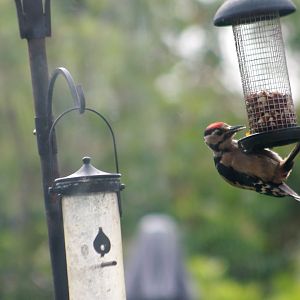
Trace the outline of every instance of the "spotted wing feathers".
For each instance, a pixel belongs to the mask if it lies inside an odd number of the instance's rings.
[[[278,197],[290,196],[294,198],[300,202],[300,196],[288,186],[284,183],[276,184],[268,182],[264,182],[259,178],[235,171],[233,168],[225,166],[226,165],[221,164],[219,160],[215,158],[216,167],[219,173],[226,181],[235,186],[246,189],[253,190],[259,193],[271,196]]]

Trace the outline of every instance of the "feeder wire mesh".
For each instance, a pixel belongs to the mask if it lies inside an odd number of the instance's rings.
[[[255,133],[268,132],[277,129],[297,126],[296,116],[293,103],[285,55],[284,45],[281,30],[279,13],[277,12],[261,15],[238,18],[233,26],[233,30],[237,52],[248,118],[250,130],[250,133]]]

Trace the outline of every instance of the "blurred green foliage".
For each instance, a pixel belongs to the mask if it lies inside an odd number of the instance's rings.
[[[149,212],[165,212],[176,218],[184,236],[183,245],[187,258],[187,266],[204,300],[287,300],[300,299],[299,277],[300,273],[300,234],[300,205],[291,199],[278,199],[232,188],[217,175],[209,149],[203,143],[202,133],[207,124],[220,119],[233,124],[246,123],[246,119],[240,82],[224,80],[224,58],[220,36],[227,31],[212,26],[212,18],[221,1],[181,0],[149,1],[127,0],[52,0],[52,36],[47,42],[49,71],[61,65],[70,70],[75,80],[83,85],[88,106],[101,112],[110,120],[116,135],[122,178],[127,187],[123,194],[124,215],[122,221],[125,253],[140,217]],[[41,183],[39,160],[34,135],[34,113],[26,42],[20,40],[14,3],[8,0],[1,0],[0,5],[0,146],[1,152],[0,177],[0,299],[52,299],[53,291]],[[80,167],[82,155],[90,155],[98,168],[107,171],[114,171],[111,140],[106,128],[95,118],[87,114],[83,117],[75,114],[64,119],[57,127],[60,166],[62,175],[68,175]],[[283,20],[287,49],[297,61],[300,53],[300,39],[299,12]],[[59,81],[54,96],[54,110],[56,115],[73,104],[65,84]],[[299,192],[300,163],[297,163],[289,182]],[[282,155],[290,149],[281,149]],[[300,7],[300,0],[294,1]]]

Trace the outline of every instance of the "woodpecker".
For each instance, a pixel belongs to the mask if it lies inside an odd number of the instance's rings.
[[[284,182],[290,174],[294,164],[294,159],[300,150],[300,143],[296,144],[295,148],[291,152],[285,159],[281,158],[277,153],[268,149],[262,149],[254,152],[248,153],[243,152],[238,146],[237,141],[233,138],[238,131],[245,129],[245,126],[240,125],[236,126],[231,126],[223,122],[216,122],[209,125],[204,132],[204,142],[210,147],[213,152],[215,165],[220,175],[229,183],[234,186],[241,188],[255,191],[262,194],[278,197],[290,196],[300,202],[300,196],[294,191]]]

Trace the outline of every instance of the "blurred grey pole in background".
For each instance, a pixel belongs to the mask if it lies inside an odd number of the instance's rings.
[[[127,300],[188,300],[192,299],[190,286],[191,286],[184,268],[183,261],[179,241],[178,229],[172,218],[166,215],[160,214],[152,214],[143,217],[139,225],[138,234],[137,238],[132,248],[129,259],[125,265],[125,276],[127,295]]]

